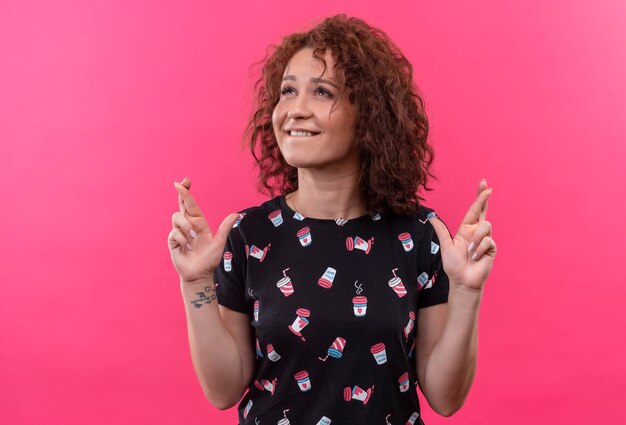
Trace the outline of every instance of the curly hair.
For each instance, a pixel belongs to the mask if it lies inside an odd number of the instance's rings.
[[[258,64],[263,64],[261,76],[254,85],[254,106],[244,134],[244,141],[249,141],[249,147],[259,169],[258,191],[274,196],[278,192],[283,196],[298,188],[297,169],[286,162],[279,149],[272,126],[272,113],[280,98],[280,85],[285,68],[293,55],[303,48],[313,48],[313,55],[327,66],[322,56],[328,49],[333,56],[338,77],[342,77],[346,88],[350,89],[349,101],[355,106],[357,115],[354,133],[356,149],[359,155],[361,167],[358,185],[369,211],[392,212],[401,215],[416,215],[422,198],[418,193],[420,186],[429,191],[433,189],[427,187],[428,177],[437,178],[429,171],[435,152],[426,142],[429,128],[423,100],[413,82],[413,66],[384,32],[357,18],[340,14],[328,18],[307,32],[291,34],[283,38],[279,46],[269,46],[265,57]]]

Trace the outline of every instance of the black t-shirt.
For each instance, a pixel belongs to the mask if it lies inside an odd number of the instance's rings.
[[[316,425],[341,424],[421,424],[420,409],[416,389],[415,340],[418,309],[447,302],[449,283],[442,266],[438,238],[426,215],[434,211],[422,205],[416,217],[404,217],[389,213],[373,213],[349,220],[316,219],[304,217],[290,208],[281,195],[258,206],[243,210],[230,231],[221,265],[215,272],[217,298],[221,305],[249,315],[256,345],[256,358],[253,382],[238,406],[240,424]]]

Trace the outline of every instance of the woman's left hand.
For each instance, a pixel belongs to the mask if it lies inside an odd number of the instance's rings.
[[[434,228],[439,239],[443,266],[451,284],[475,290],[481,290],[492,268],[496,252],[496,242],[491,238],[492,230],[491,223],[486,220],[487,202],[493,190],[487,188],[487,183],[484,178],[479,184],[477,198],[470,207],[463,220],[456,235],[453,239],[444,223],[435,217],[429,219]]]

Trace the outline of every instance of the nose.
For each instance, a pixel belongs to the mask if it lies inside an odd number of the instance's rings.
[[[312,113],[308,105],[308,102],[306,98],[306,94],[300,94],[291,103],[287,112],[287,117],[293,119],[299,119],[311,117]]]

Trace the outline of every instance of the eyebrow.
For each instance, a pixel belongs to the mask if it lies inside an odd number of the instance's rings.
[[[316,83],[325,83],[330,85],[338,89],[340,88],[337,84],[329,80],[324,79],[320,78],[311,78],[310,81]],[[287,80],[296,81],[296,77],[292,75],[287,75],[283,77],[283,81]]]

